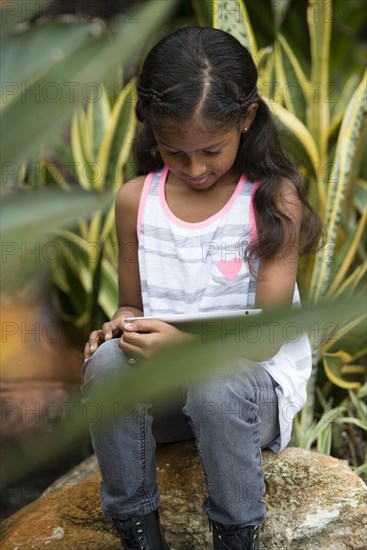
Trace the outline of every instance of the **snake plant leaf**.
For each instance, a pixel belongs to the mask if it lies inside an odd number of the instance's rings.
[[[122,167],[128,157],[134,136],[136,127],[136,119],[134,110],[136,98],[135,78],[125,86],[112,110],[110,122],[103,138],[98,157],[98,165],[100,166],[103,176],[102,185],[108,188],[118,189],[123,182],[122,177]]]
[[[363,122],[365,114],[365,108],[367,96],[367,81],[365,73],[361,82],[354,94],[343,119],[336,148],[334,163],[338,170],[338,178],[330,180],[328,187],[328,191],[326,203],[326,220],[325,222],[327,234],[326,239],[329,246],[333,246],[336,240],[338,230],[345,192],[353,165],[355,155],[358,148],[360,134],[363,128]],[[312,275],[311,288],[311,293],[312,299],[316,302],[325,294],[329,281],[331,256],[329,247],[325,247],[321,254],[321,261],[315,263],[315,268]]]
[[[45,161],[44,166],[46,180],[57,185],[62,189],[66,191],[70,191],[71,187],[67,180],[63,176],[60,170],[53,163]]]
[[[199,25],[203,27],[213,27],[213,15],[214,11],[212,2],[207,2],[200,0],[192,0],[193,9],[196,15]]]
[[[269,58],[273,53],[274,49],[273,46],[267,46],[269,47],[262,48],[258,51],[257,64],[257,68],[260,78],[260,76],[265,69],[268,63],[269,59]]]
[[[367,208],[360,219],[355,231],[351,231],[347,240],[345,249],[345,253],[341,261],[340,255],[338,259],[339,268],[336,274],[332,277],[332,282],[326,294],[329,299],[342,283],[355,257],[363,232],[365,229],[367,218]]]
[[[98,300],[99,304],[105,313],[108,318],[112,318],[118,306],[118,285],[116,271],[115,267],[108,261],[104,259],[102,263],[101,284]]]
[[[85,112],[80,106],[75,112],[72,119],[71,130],[71,143],[74,160],[75,170],[81,187],[86,190],[91,190],[95,183],[96,177],[96,165],[89,150],[86,136],[87,132],[87,122]]]
[[[87,113],[88,131],[88,135],[90,138],[90,148],[93,160],[97,160],[99,152],[103,139],[103,137],[107,129],[111,112],[111,108],[107,92],[103,83],[100,87],[100,96],[95,100],[88,103]]]
[[[308,102],[310,101],[312,96],[311,94],[310,83],[302,68],[300,63],[296,55],[284,36],[280,32],[277,36],[277,40],[278,40],[285,55],[291,67],[292,67],[295,79],[294,82],[299,86],[304,98]]]
[[[358,291],[358,287],[361,281],[365,276],[367,272],[367,261],[355,268],[355,270],[347,277],[346,277],[337,290],[332,293],[333,298],[337,298],[343,296],[350,296]]]
[[[337,386],[346,389],[357,389],[361,386],[361,382],[357,380],[353,381],[346,379],[343,375],[343,369],[347,364],[349,368],[348,371],[348,375],[359,374],[364,371],[364,367],[360,365],[348,365],[348,364],[352,357],[350,354],[344,351],[339,351],[335,353],[323,353],[323,363],[325,372],[328,378]]]
[[[309,103],[309,110],[308,127],[313,136],[318,149],[321,161],[321,169],[325,166],[327,159],[328,131],[329,125],[329,113],[328,94],[330,93],[329,68],[330,43],[332,23],[332,18],[325,16],[325,12],[328,14],[332,13],[332,0],[309,0],[307,11],[307,19],[310,37],[311,57],[311,75],[310,80],[315,89],[315,100]]]
[[[357,411],[360,418],[366,423],[367,421],[367,406],[362,399],[365,397],[366,388],[366,384],[365,384],[355,393],[353,390],[349,390],[348,393],[352,403]]]
[[[213,27],[225,31],[232,35],[244,46],[249,50],[256,64],[257,60],[258,49],[255,36],[251,24],[247,9],[245,3],[241,0],[212,0],[213,18]]]
[[[275,27],[280,28],[289,8],[290,2],[292,0],[271,0],[271,5],[274,17]]]
[[[306,124],[306,101],[310,92],[307,80],[295,56],[290,47],[286,42],[284,38],[280,35],[275,39],[274,49],[276,73],[276,84],[280,92],[280,98],[279,103],[283,105],[302,122]]]
[[[279,130],[282,142],[285,149],[293,158],[297,162],[304,166],[311,176],[315,175],[315,171],[319,164],[319,157],[317,148],[314,140],[307,128],[301,121],[286,109],[274,102],[267,101],[268,105],[275,116],[275,121]]]
[[[342,122],[345,112],[352,97],[360,81],[360,75],[352,74],[348,79],[345,84],[342,90],[338,95],[337,101],[335,103],[331,103],[331,107],[335,106],[331,111],[332,116],[329,127],[329,138],[333,136],[339,128]]]
[[[334,323],[331,328],[333,333],[329,339],[320,346],[320,356],[326,353],[337,344],[339,348],[347,339],[351,333],[357,334],[359,330],[358,343],[360,349],[360,342],[361,334],[366,333],[366,328],[367,310],[365,302],[365,293],[353,294],[353,298],[358,297],[365,308],[365,310],[360,316],[356,313],[349,319],[344,319],[342,323]],[[352,345],[349,342],[348,349],[352,349]],[[336,331],[333,327],[339,327]]]
[[[76,275],[80,274],[80,279],[84,288],[87,292],[90,291],[91,274],[94,270],[94,265],[97,254],[94,246],[90,246],[90,242],[86,241],[76,234],[68,231],[60,231],[59,236],[63,239],[60,242],[63,250],[63,254],[62,256],[64,261]]]
[[[366,209],[367,189],[367,181],[362,179],[358,179],[356,183],[355,190],[353,198],[353,206],[361,216]]]

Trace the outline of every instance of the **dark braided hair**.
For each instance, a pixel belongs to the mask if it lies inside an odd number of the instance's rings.
[[[277,130],[268,107],[259,96],[257,89],[257,70],[249,51],[230,34],[214,28],[187,27],[168,35],[155,45],[145,60],[138,84],[138,101],[136,107],[136,114],[143,127],[135,139],[134,150],[138,173],[144,174],[162,167],[163,161],[157,150],[153,129],[163,121],[175,121],[181,124],[195,117],[222,131],[241,125],[252,103],[258,103],[258,109],[249,131],[241,135],[235,166],[238,172],[259,183],[254,196],[254,205],[258,229],[258,240],[250,245],[244,254],[248,260],[258,257],[271,258],[284,247],[285,226],[289,231],[290,237],[295,234],[294,222],[276,207],[280,188],[285,179],[292,182],[303,205],[302,242],[300,253],[308,253],[316,249],[322,231],[321,223],[309,204],[303,192],[298,170],[281,148]]]

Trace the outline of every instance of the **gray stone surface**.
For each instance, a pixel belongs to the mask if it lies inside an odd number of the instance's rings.
[[[366,485],[344,462],[325,455],[296,448],[288,448],[278,455],[268,451],[263,452],[263,466],[267,490],[265,498],[268,506],[268,519],[261,529],[261,550],[366,550],[367,514],[367,494]],[[100,478],[95,457],[91,457],[50,487],[41,498],[21,510],[3,522],[1,529],[1,550],[42,549],[46,548],[68,550],[104,550],[121,548],[113,530],[111,520],[102,515],[99,499],[99,486]],[[211,538],[206,517],[201,512],[201,504],[205,495],[204,480],[195,447],[191,441],[164,446],[157,451],[158,478],[161,494],[161,515],[167,539],[173,550],[206,550],[211,548]]]

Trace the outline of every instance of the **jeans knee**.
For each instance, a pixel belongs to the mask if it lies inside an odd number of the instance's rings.
[[[127,370],[127,360],[125,355],[118,345],[118,339],[114,337],[114,339],[104,342],[89,359],[86,360],[83,366],[82,373],[82,377],[85,383],[92,379],[97,379],[98,378],[105,379],[106,377],[115,375],[122,372],[126,368]]]
[[[234,380],[230,378],[199,384],[188,390],[186,403],[184,409],[185,414],[189,416],[195,424],[201,424],[218,426],[222,425],[229,419],[246,417],[256,421],[258,407],[254,399],[254,392],[250,385],[245,384],[239,387]]]

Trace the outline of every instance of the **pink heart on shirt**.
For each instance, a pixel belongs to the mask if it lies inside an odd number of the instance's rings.
[[[220,272],[229,279],[232,280],[236,277],[242,267],[243,261],[235,258],[234,258],[230,261],[225,261],[221,260],[217,262],[217,266]]]

